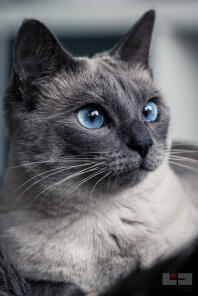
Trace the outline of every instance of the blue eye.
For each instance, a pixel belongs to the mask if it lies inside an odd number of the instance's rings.
[[[96,107],[86,107],[77,112],[77,116],[80,123],[83,126],[90,129],[95,129],[99,128],[103,125],[104,121],[104,116],[103,112]]]
[[[143,120],[146,122],[154,122],[157,118],[158,114],[158,110],[157,105],[152,101],[150,101],[146,103],[143,109]]]

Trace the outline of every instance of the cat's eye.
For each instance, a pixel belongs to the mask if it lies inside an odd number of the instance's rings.
[[[84,127],[90,129],[97,129],[103,126],[104,122],[104,114],[102,110],[99,109],[101,108],[90,106],[89,107],[85,107],[78,111],[77,115],[79,123]]]
[[[145,105],[143,109],[142,116],[143,116],[143,120],[146,122],[152,122],[156,121],[156,120],[158,116],[158,109],[156,104],[152,101],[148,101]]]

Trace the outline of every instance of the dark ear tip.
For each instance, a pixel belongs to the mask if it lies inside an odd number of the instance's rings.
[[[28,30],[30,30],[38,28],[43,28],[46,26],[43,23],[35,19],[25,19],[19,29],[19,31],[18,35],[19,35],[25,31]]]
[[[15,58],[16,52],[18,48],[20,48],[21,43],[27,43],[30,37],[35,36],[36,34],[36,32],[40,31],[46,26],[39,21],[35,19],[25,19],[22,23],[18,31],[18,32],[14,47],[14,60]]]
[[[156,13],[155,9],[151,9],[149,10],[144,14],[147,15],[148,15],[152,17],[155,17]]]
[[[142,19],[145,19],[143,20],[148,19],[150,21],[154,23],[156,16],[156,11],[153,9],[149,10],[142,16]]]

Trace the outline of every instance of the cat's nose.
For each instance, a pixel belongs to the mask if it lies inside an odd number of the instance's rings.
[[[137,141],[131,140],[130,143],[127,143],[128,147],[129,147],[134,150],[138,152],[142,158],[145,158],[147,155],[151,146],[153,145],[153,140],[150,138],[140,141]]]
[[[147,155],[151,146],[153,145],[153,141],[147,127],[143,122],[138,120],[135,120],[131,123],[127,123],[129,124],[122,125],[121,130],[122,138],[130,149],[137,151],[142,158],[145,158]]]

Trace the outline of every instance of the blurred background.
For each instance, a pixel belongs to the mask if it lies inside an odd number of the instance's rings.
[[[3,120],[2,103],[2,96],[10,77],[12,62],[12,47],[18,29],[24,18],[35,18],[40,20],[46,24],[58,37],[65,47],[70,50],[73,54],[91,56],[96,52],[110,48],[122,35],[126,33],[134,22],[147,10],[152,8],[156,9],[157,15],[157,19],[153,41],[151,61],[154,71],[155,81],[166,99],[171,109],[172,117],[172,129],[173,139],[198,144],[198,31],[198,0],[100,0],[100,1],[88,0],[0,0],[0,170],[6,166],[6,158],[8,150],[8,142],[6,138],[6,132]]]

